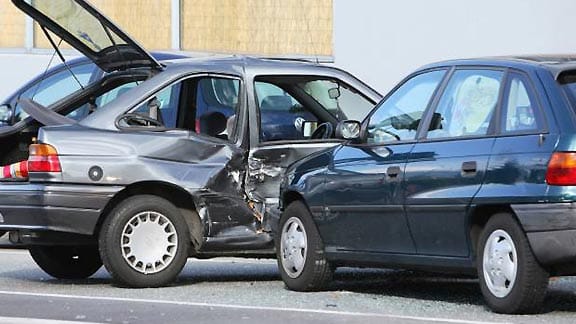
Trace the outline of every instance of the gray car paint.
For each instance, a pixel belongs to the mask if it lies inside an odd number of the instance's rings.
[[[166,64],[165,69],[138,86],[128,91],[76,124],[41,128],[38,138],[39,142],[51,144],[58,150],[63,172],[58,174],[30,173],[30,184],[22,184],[17,188],[0,186],[0,210],[4,215],[5,220],[0,229],[12,230],[27,229],[14,220],[22,209],[9,199],[27,190],[26,186],[33,186],[37,183],[52,183],[50,188],[35,188],[37,208],[58,208],[79,213],[84,209],[90,209],[94,215],[78,229],[73,226],[54,228],[47,227],[40,230],[57,230],[80,234],[97,234],[99,224],[118,197],[127,191],[140,187],[155,186],[159,188],[171,188],[184,194],[192,207],[185,212],[196,252],[227,251],[246,251],[271,248],[272,234],[279,215],[278,203],[279,183],[285,168],[295,161],[312,153],[339,144],[337,140],[315,140],[281,143],[261,144],[259,138],[258,114],[253,86],[255,77],[263,75],[291,75],[314,76],[337,79],[357,89],[375,103],[381,98],[379,94],[349,74],[338,69],[309,63],[276,61],[238,56],[183,60]],[[242,80],[241,84],[238,129],[242,130],[234,143],[184,130],[119,129],[116,122],[119,117],[150,98],[161,89],[183,78],[208,75],[228,76]],[[63,194],[57,205],[50,205],[59,186],[79,188],[71,194]],[[91,206],[78,206],[74,201],[79,197],[92,196],[98,197],[97,203],[87,197],[85,203]],[[90,177],[90,171],[99,168],[103,174],[95,180]]]

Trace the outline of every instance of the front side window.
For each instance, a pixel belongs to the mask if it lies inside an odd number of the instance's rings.
[[[261,142],[282,141],[291,141],[322,140],[334,138],[336,127],[340,121],[349,119],[363,121],[374,106],[374,102],[367,98],[354,88],[345,84],[341,79],[315,75],[263,75],[255,78],[254,89],[259,115],[260,137]]]
[[[377,144],[405,140],[410,140],[415,139],[416,132],[426,109],[431,99],[443,78],[446,72],[445,70],[438,70],[420,74],[413,77],[407,81],[398,88],[392,94],[379,104],[374,113],[370,118],[368,125],[368,131],[367,142],[371,144]]]
[[[281,87],[270,82],[256,81],[255,86],[256,97],[258,104],[260,119],[260,139],[264,142],[272,141],[301,140],[305,138],[303,132],[304,122],[317,123],[319,119],[316,115],[308,110],[302,103]]]
[[[458,70],[453,75],[442,95],[433,117],[427,136],[427,138],[443,138],[467,136],[482,136],[488,133],[492,118],[498,102],[503,71],[490,70]]]

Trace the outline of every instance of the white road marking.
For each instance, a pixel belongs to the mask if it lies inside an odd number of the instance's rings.
[[[0,294],[5,295],[10,295],[54,298],[110,301],[144,303],[201,307],[256,310],[282,311],[331,315],[362,317],[373,317],[391,319],[400,319],[431,322],[471,324],[485,324],[506,323],[504,322],[492,322],[476,321],[446,318],[424,317],[387,314],[350,312],[292,308],[257,306],[249,306],[225,304],[186,302],[162,300],[139,299],[129,298],[108,297],[88,296],[77,295],[55,294],[35,293],[25,292],[3,291],[0,290]]]
[[[27,249],[19,250],[12,249],[8,250],[0,250],[0,254],[12,254],[21,255],[25,255],[29,254],[28,250]]]
[[[0,324],[92,324],[96,324],[98,323],[88,322],[67,321],[61,320],[50,320],[42,319],[28,318],[6,317],[0,317]]]
[[[272,264],[276,265],[277,263],[275,259],[266,259],[248,258],[226,257],[217,257],[213,259],[201,259],[189,258],[189,261],[203,263],[227,263],[250,264]],[[0,254],[26,255],[30,255],[27,249],[0,249]]]

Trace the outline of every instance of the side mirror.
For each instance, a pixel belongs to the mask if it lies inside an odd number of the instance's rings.
[[[356,141],[360,140],[361,136],[361,124],[359,121],[351,120],[345,120],[340,122],[339,122],[336,128],[335,134],[337,138]]]
[[[11,106],[8,104],[2,104],[4,105],[0,105],[0,124],[5,125],[10,125],[12,121],[13,114],[13,110]]]
[[[338,99],[341,95],[339,88],[334,87],[336,88],[331,88],[328,90],[329,98],[332,99]]]

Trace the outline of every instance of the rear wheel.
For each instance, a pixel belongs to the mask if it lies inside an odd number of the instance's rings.
[[[188,257],[189,237],[186,224],[178,208],[168,201],[160,197],[148,195],[132,196],[123,201],[113,210],[104,223],[99,238],[100,253],[105,266],[116,281],[122,285],[133,287],[157,287],[166,285],[174,281],[184,266]]]
[[[83,279],[88,277],[95,273],[102,265],[97,246],[33,246],[28,249],[33,259],[40,268],[53,277],[60,279]]]
[[[488,305],[494,312],[511,314],[534,313],[539,311],[543,303],[547,288],[549,275],[540,265],[533,254],[531,248],[524,232],[512,215],[501,213],[493,216],[486,225],[480,237],[477,266],[481,290]]]
[[[279,227],[280,231],[279,236],[276,240],[277,261],[281,276],[287,287],[292,290],[301,291],[311,291],[320,290],[326,287],[332,278],[333,273],[333,269],[325,257],[323,244],[321,238],[309,212],[307,208],[300,200],[292,203],[287,207],[280,220]]]

